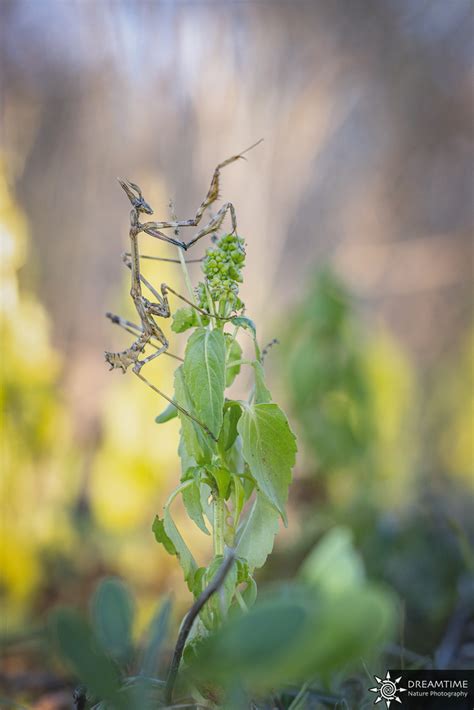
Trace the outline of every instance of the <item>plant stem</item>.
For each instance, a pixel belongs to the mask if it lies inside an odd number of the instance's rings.
[[[222,556],[224,553],[224,535],[225,513],[225,500],[219,496],[214,499],[214,552],[215,556]]]
[[[165,699],[168,704],[172,703],[173,690],[181,659],[187,639],[191,630],[194,621],[205,604],[211,596],[219,590],[235,560],[235,552],[229,549],[226,557],[211,583],[205,589],[194,603],[184,620],[179,634],[166,684],[165,695]]]

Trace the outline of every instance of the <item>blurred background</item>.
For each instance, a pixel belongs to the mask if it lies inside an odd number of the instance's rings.
[[[2,360],[2,577],[4,674],[20,674],[35,658],[35,635],[58,602],[85,604],[99,577],[112,573],[125,577],[140,601],[139,612],[145,620],[159,595],[173,591],[182,611],[190,601],[177,566],[154,542],[150,524],[179,477],[176,420],[160,428],[153,421],[165,404],[135,378],[107,371],[102,351],[125,348],[131,339],[104,319],[106,310],[130,316],[128,275],[119,258],[126,246],[129,205],[116,181],[117,175],[139,183],[159,220],[168,218],[170,197],[180,218],[191,218],[206,193],[214,165],[263,137],[265,142],[222,173],[222,199],[235,203],[240,233],[248,244],[243,296],[262,343],[279,338],[267,359],[271,389],[287,410],[300,441],[289,528],[281,533],[265,578],[288,577],[323,533],[340,521],[351,528],[371,576],[392,586],[401,599],[403,643],[416,654],[433,655],[465,606],[467,580],[473,569],[473,392],[474,339],[472,327],[472,7],[469,0],[342,0],[225,2],[116,0],[1,0],[2,87],[0,176]],[[147,376],[166,392],[172,392],[173,360],[161,357],[151,365]],[[146,266],[151,281],[180,285],[180,273],[172,263]],[[142,252],[176,258],[175,249],[142,238]],[[208,543],[192,533],[193,545],[205,560]],[[172,334],[172,351],[181,352],[184,337]],[[462,633],[451,655],[463,653]],[[200,256],[208,245],[199,243],[193,256]]]

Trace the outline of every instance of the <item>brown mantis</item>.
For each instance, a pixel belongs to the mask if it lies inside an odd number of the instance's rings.
[[[171,244],[186,251],[206,235],[218,232],[228,212],[231,220],[232,234],[236,232],[237,226],[235,210],[232,203],[226,202],[202,229],[198,231],[188,243],[178,239],[180,229],[186,227],[198,227],[206,210],[219,198],[220,176],[221,169],[243,157],[243,155],[262,141],[258,141],[247,149],[218,164],[214,171],[208,191],[193,219],[155,222],[140,222],[140,215],[153,215],[153,210],[145,200],[139,186],[129,181],[118,179],[132,206],[130,214],[130,253],[125,253],[122,258],[125,264],[131,271],[131,288],[130,293],[140,320],[140,326],[111,313],[107,313],[108,318],[135,336],[135,340],[130,347],[120,352],[105,352],[105,359],[111,365],[110,369],[121,369],[124,374],[131,365],[134,373],[156,392],[183,413],[195,421],[208,433],[215,438],[206,426],[151,383],[141,373],[142,367],[160,355],[167,352],[169,343],[164,333],[155,320],[156,317],[169,318],[171,314],[168,298],[168,291],[205,315],[210,315],[162,282],[159,293],[140,272],[140,258],[151,258],[161,260],[160,257],[140,256],[138,245],[138,236],[143,233]],[[140,360],[148,344],[154,347],[156,351]],[[143,294],[142,286],[148,289],[156,301],[151,301]],[[171,237],[163,232],[166,229],[173,229],[175,237]]]

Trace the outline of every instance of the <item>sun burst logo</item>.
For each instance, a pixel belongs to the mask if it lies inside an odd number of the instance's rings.
[[[389,671],[388,670],[384,679],[377,677],[379,676],[374,676],[379,686],[369,689],[370,692],[377,693],[377,697],[374,702],[374,705],[384,700],[386,704],[386,708],[390,708],[390,704],[394,701],[401,704],[402,702],[398,694],[407,691],[407,688],[398,687],[401,680],[401,676],[394,680],[391,679]]]

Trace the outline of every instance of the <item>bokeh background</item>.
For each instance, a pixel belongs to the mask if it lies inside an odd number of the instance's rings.
[[[433,655],[465,602],[467,579],[472,568],[473,496],[472,165],[472,7],[469,0],[342,0],[225,2],[116,0],[2,0],[0,7],[2,58],[2,120],[0,177],[2,358],[2,594],[5,673],[15,675],[34,662],[34,637],[57,602],[85,604],[99,577],[111,573],[125,577],[137,596],[143,620],[160,594],[173,591],[183,609],[189,601],[178,567],[153,541],[150,524],[179,477],[176,421],[160,427],[153,422],[164,404],[135,378],[106,370],[102,351],[126,346],[130,339],[103,318],[108,310],[130,315],[127,274],[119,257],[127,245],[128,204],[116,181],[117,175],[138,182],[159,219],[166,219],[170,197],[180,218],[190,217],[206,193],[214,165],[263,137],[264,142],[222,174],[222,198],[234,202],[248,254],[243,294],[262,343],[277,337],[281,343],[268,355],[269,380],[300,438],[289,528],[280,535],[266,578],[288,577],[324,531],[341,522],[350,527],[371,575],[395,588],[404,614],[403,642],[417,654]],[[165,391],[172,392],[173,360],[163,357],[151,365],[147,375]],[[180,285],[178,266],[153,264],[146,268],[151,280]],[[175,258],[175,250],[143,238],[143,252]],[[208,545],[182,523],[198,554],[206,559]],[[183,350],[182,336],[171,336],[174,353]],[[463,636],[448,652],[462,654]]]

